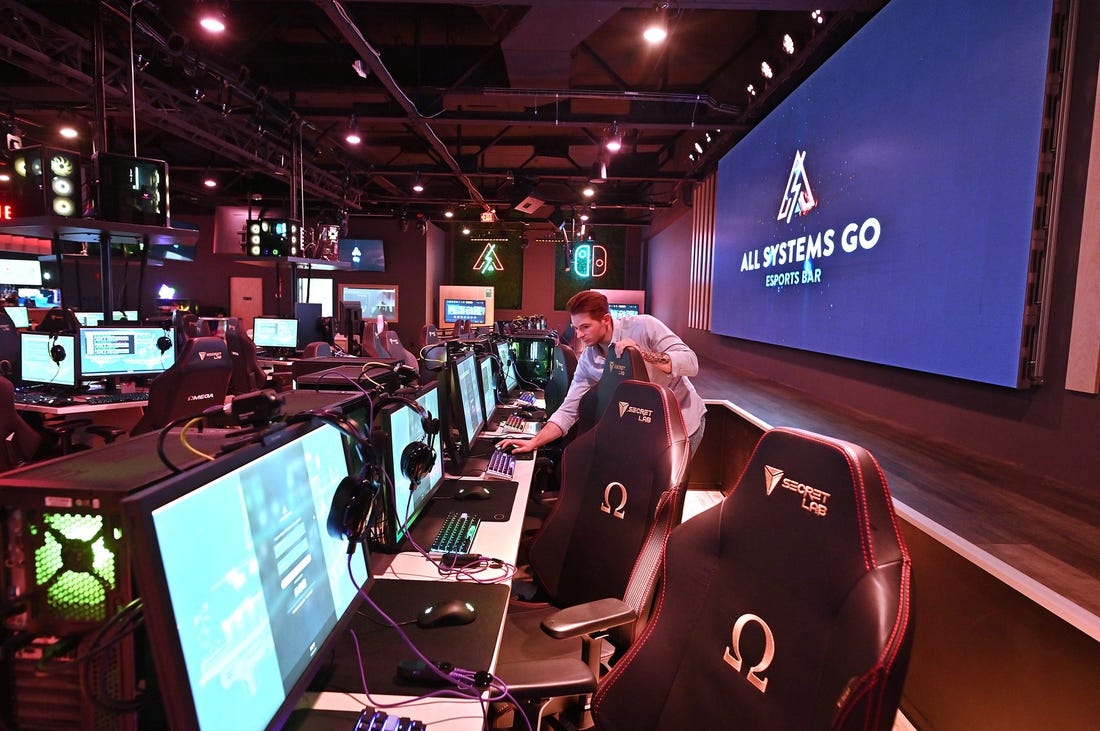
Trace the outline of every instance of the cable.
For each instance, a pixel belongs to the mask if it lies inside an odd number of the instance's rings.
[[[180,441],[182,445],[187,451],[208,461],[213,461],[216,456],[201,451],[193,447],[187,440],[186,436],[188,431],[193,425],[204,421],[204,417],[197,417],[188,421],[181,430],[180,437]]]

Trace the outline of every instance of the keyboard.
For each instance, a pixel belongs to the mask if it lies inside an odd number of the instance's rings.
[[[534,393],[530,391],[523,391],[515,396],[514,401],[514,405],[535,405],[536,397]]]
[[[106,404],[136,402],[147,402],[149,398],[148,392],[142,391],[135,392],[116,392],[110,393],[90,395],[84,398],[85,403],[93,405]]]
[[[513,413],[505,420],[499,424],[499,429],[505,432],[518,433],[533,435],[538,433],[543,424],[537,421],[529,420],[518,414]]]
[[[14,403],[26,405],[55,406],[68,406],[73,404],[73,398],[67,395],[36,392],[16,392],[14,395]]]
[[[517,458],[510,453],[499,449],[494,449],[490,455],[488,464],[484,472],[488,476],[506,479],[512,479],[515,470]]]
[[[468,553],[480,523],[480,518],[464,513],[453,511],[447,514],[429,550],[433,553]]]
[[[425,723],[405,717],[394,716],[380,710],[370,711],[365,709],[354,728],[358,731],[424,731],[427,727]]]

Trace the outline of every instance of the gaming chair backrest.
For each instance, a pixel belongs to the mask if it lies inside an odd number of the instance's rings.
[[[563,453],[561,495],[530,548],[530,564],[534,575],[554,606],[563,607],[601,598],[623,598],[633,565],[656,515],[659,501],[671,491],[678,497],[686,472],[689,449],[681,412],[673,393],[664,387],[637,381],[624,381],[615,389],[613,406],[595,427],[573,441]]]
[[[599,420],[612,402],[612,396],[619,383],[628,380],[649,381],[648,372],[640,352],[635,347],[627,347],[621,355],[616,355],[616,346],[610,345],[605,361],[603,373],[597,385],[584,394],[578,408],[578,416],[575,436],[583,433],[594,426]]]
[[[320,357],[329,357],[333,355],[333,351],[331,345],[324,341],[314,341],[307,344],[303,351],[303,358],[306,359]]]
[[[382,334],[382,346],[391,358],[403,358],[404,364],[415,370],[419,370],[419,364],[415,356],[408,352],[402,343],[398,334],[392,330],[386,329]]]
[[[364,320],[362,326],[361,353],[364,357],[375,358],[389,358],[390,354],[385,347],[381,340],[376,328],[376,322],[373,320]]]
[[[440,340],[437,326],[431,323],[424,325],[421,329],[420,336],[417,343],[418,349],[422,350],[425,346],[437,344]]]
[[[5,308],[0,307],[0,375],[10,379],[17,378],[20,372],[21,354],[21,345],[19,331]]]
[[[781,428],[765,433],[732,493],[722,503],[674,528],[669,540],[664,575],[656,610],[641,637],[601,683],[593,700],[598,727],[606,731],[663,728],[687,718],[696,728],[726,728],[734,718],[737,728],[751,731],[801,729],[888,730],[892,726],[907,663],[912,627],[910,600],[911,566],[880,467],[867,451],[855,445],[800,430]]]
[[[38,332],[61,333],[74,333],[80,328],[80,323],[72,309],[61,307],[54,307],[46,312],[42,319],[34,329]]]
[[[569,388],[578,362],[576,354],[568,347],[560,344],[554,347],[553,356],[553,368],[544,389],[545,405],[545,411],[548,416],[554,413],[561,405]]]
[[[267,380],[267,376],[258,360],[255,344],[252,339],[235,327],[227,327],[225,334],[225,340],[232,362],[232,370],[228,390],[232,394],[242,394],[257,390],[263,387]]]
[[[15,408],[14,387],[11,381],[0,375],[0,442],[3,446],[3,450],[0,454],[0,470],[7,470],[20,463],[32,460],[42,440],[38,432],[24,421]]]
[[[190,339],[184,346],[176,362],[150,382],[148,404],[141,418],[131,431],[131,436],[161,428],[176,419],[189,415],[198,415],[207,408],[224,403],[233,366],[225,341],[215,335]]]

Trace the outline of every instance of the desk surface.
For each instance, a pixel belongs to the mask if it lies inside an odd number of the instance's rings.
[[[35,404],[15,403],[16,410],[51,415],[66,415],[83,414],[124,409],[143,409],[149,401],[128,401],[98,404],[91,404],[76,397],[71,405],[59,406],[54,406],[42,404]]]

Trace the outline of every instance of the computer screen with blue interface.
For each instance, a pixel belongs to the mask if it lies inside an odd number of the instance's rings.
[[[466,320],[472,324],[486,324],[487,304],[485,300],[479,299],[449,299],[444,299],[444,323],[452,324],[461,319]]]
[[[274,435],[277,446],[255,445],[196,467],[127,499],[124,506],[131,530],[137,575],[158,681],[173,729],[231,729],[253,731],[280,727],[326,656],[337,627],[358,594],[349,576],[346,539],[331,536],[325,527],[334,492],[349,473],[344,435],[327,423],[298,437]],[[364,561],[351,560],[358,584],[368,579]]]
[[[174,340],[169,332],[158,326],[102,326],[81,329],[78,334],[80,341],[80,377],[85,380],[105,377],[153,375],[161,373],[175,362]]]
[[[518,380],[509,343],[506,341],[498,341],[497,346],[497,352],[501,362],[501,369],[505,376],[506,393],[512,393],[518,386]]]
[[[257,347],[266,348],[279,348],[296,349],[298,342],[298,320],[294,318],[280,318],[258,317],[253,320],[253,332],[252,339]]]
[[[640,309],[639,305],[631,303],[609,303],[609,311],[613,318],[618,319],[628,316],[632,316],[640,314]]]
[[[429,436],[426,432],[421,415],[409,404],[399,402],[396,407],[387,408],[382,414],[382,433],[388,435],[389,444],[384,448],[383,455],[386,471],[390,476],[393,489],[387,502],[393,507],[383,517],[384,521],[382,539],[385,544],[394,545],[401,541],[411,528],[439,486],[444,474],[442,454],[436,436]],[[426,476],[416,485],[403,473],[401,466],[405,450],[415,442],[421,442],[436,450],[437,457],[433,466]],[[439,419],[440,409],[438,384],[434,383],[423,388],[415,400],[432,418]]]
[[[458,400],[456,404],[461,410],[462,419],[458,420],[464,443],[467,449],[483,428],[485,419],[479,390],[476,359],[472,352],[454,359],[455,372],[454,377]]]
[[[30,328],[29,313],[27,306],[18,306],[13,305],[4,307],[16,328]]]
[[[494,376],[493,359],[489,356],[478,357],[478,367],[480,390],[483,408],[483,416],[487,423],[496,408],[496,385]]]
[[[79,378],[77,341],[74,335],[54,335],[50,333],[20,332],[21,364],[20,380],[24,383],[69,387],[75,387]]]

